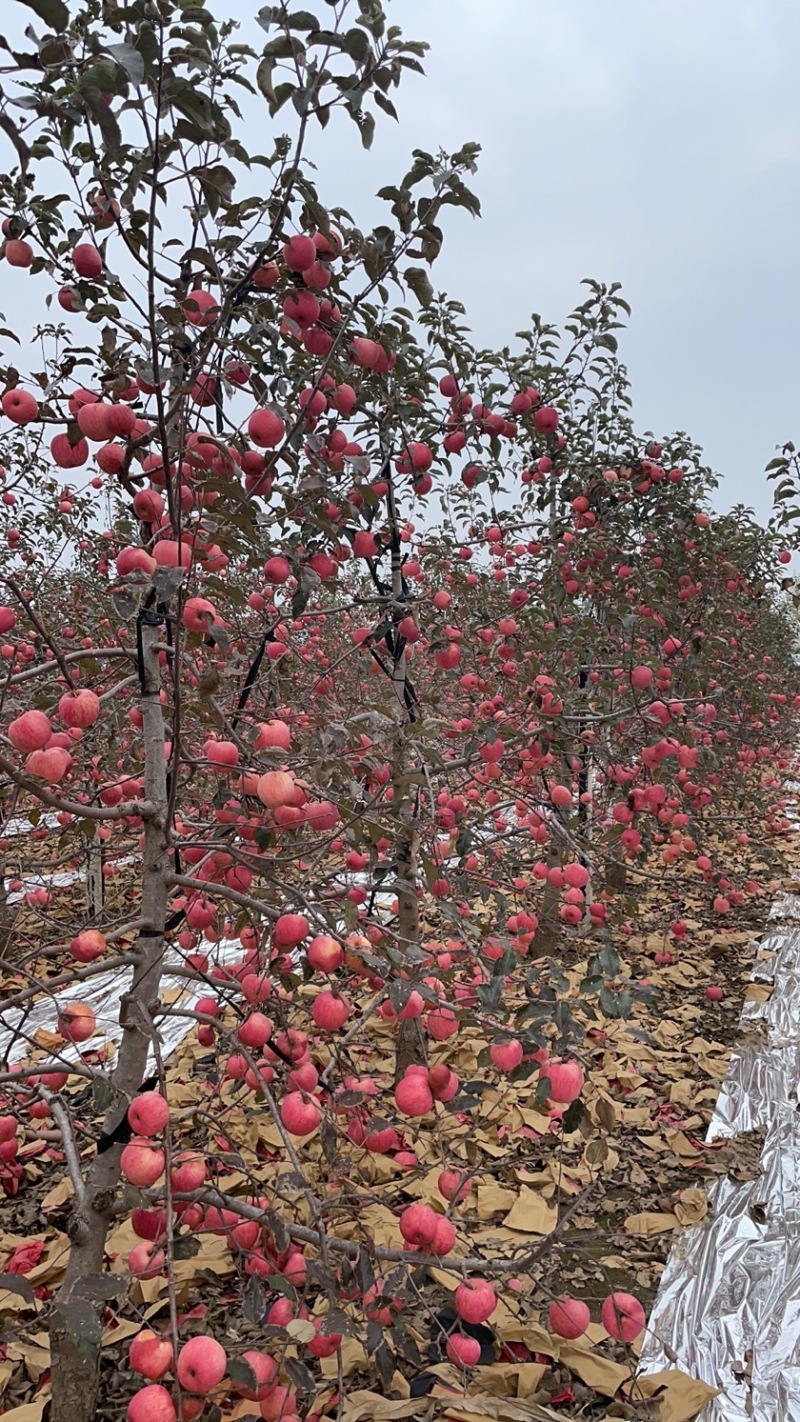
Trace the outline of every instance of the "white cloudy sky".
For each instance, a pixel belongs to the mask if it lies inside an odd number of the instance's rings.
[[[766,518],[771,498],[762,472],[777,443],[800,436],[800,261],[800,94],[795,66],[800,44],[799,0],[390,0],[390,15],[409,37],[430,41],[425,80],[409,74],[397,97],[401,123],[380,122],[373,151],[364,158],[343,127],[328,130],[320,187],[336,193],[363,220],[370,193],[402,172],[411,148],[454,148],[470,138],[484,146],[476,187],[485,213],[479,223],[454,212],[435,282],[465,301],[476,337],[487,344],[507,341],[532,310],[559,321],[579,298],[583,277],[621,281],[634,313],[621,349],[632,373],[638,421],[643,428],[689,430],[724,479],[719,504],[746,503]],[[242,0],[232,0],[237,13],[252,13]]]
[[[381,115],[372,152],[364,154],[354,127],[343,117],[330,125],[317,147],[322,200],[350,208],[360,226],[384,219],[385,207],[371,198],[377,188],[403,175],[413,147],[454,149],[471,139],[484,147],[476,185],[485,215],[477,222],[451,208],[434,283],[465,302],[477,342],[487,345],[508,342],[533,310],[559,322],[581,297],[580,279],[621,280],[634,313],[621,347],[632,374],[638,427],[658,433],[683,428],[704,446],[708,460],[724,477],[718,503],[745,502],[766,519],[771,495],[762,470],[777,444],[791,437],[800,444],[800,261],[800,97],[796,69],[800,43],[799,0],[387,0],[391,21],[431,45],[424,78],[409,73],[396,97],[401,123]],[[261,0],[212,0],[214,13],[240,19],[244,37],[259,45],[265,37],[253,20]],[[18,5],[6,20],[22,29],[31,12]],[[4,290],[5,315],[19,315],[14,293]],[[267,146],[266,134],[253,134],[253,146]],[[324,14],[323,0],[306,1]]]

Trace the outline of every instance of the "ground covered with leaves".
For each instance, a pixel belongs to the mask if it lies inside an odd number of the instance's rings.
[[[173,1288],[182,1336],[209,1329],[234,1359],[249,1347],[270,1350],[301,1400],[304,1415],[362,1422],[414,1417],[522,1422],[526,1419],[616,1417],[678,1422],[695,1417],[713,1392],[675,1369],[653,1377],[637,1377],[637,1347],[615,1343],[598,1322],[600,1302],[614,1289],[631,1292],[649,1309],[677,1231],[704,1226],[715,1181],[722,1173],[749,1179],[758,1173],[759,1134],[706,1144],[705,1135],[738,1031],[743,997],[766,990],[749,982],[757,938],[764,929],[771,893],[756,894],[723,921],[711,908],[713,893],[700,873],[678,904],[669,900],[659,880],[629,878],[631,917],[614,930],[615,948],[630,978],[647,989],[626,1018],[586,1015],[580,1057],[587,1074],[582,1120],[552,1114],[537,1093],[537,1073],[524,1066],[507,1077],[487,1066],[489,1040],[482,1028],[467,1025],[433,1052],[459,1075],[459,1095],[431,1117],[399,1126],[402,1151],[415,1153],[417,1166],[361,1148],[324,1128],[299,1146],[304,1168],[324,1207],[324,1231],[337,1244],[327,1262],[309,1246],[306,1279],[249,1272],[247,1250],[234,1249],[224,1232],[177,1231],[173,1239]],[[0,1244],[0,1408],[14,1422],[46,1420],[49,1383],[48,1302],[63,1279],[73,1193],[54,1123],[47,1119],[27,1126],[20,1177],[2,1205]],[[262,1099],[220,1073],[219,1057],[189,1033],[168,1064],[167,1081],[176,1143],[212,1153],[213,1185],[222,1195],[259,1198],[276,1251],[318,1224]],[[128,1186],[126,1206],[108,1241],[110,1276],[104,1282],[102,1419],[122,1419],[131,1388],[127,1346],[144,1322],[159,1332],[169,1326],[170,1287],[165,1273],[132,1281],[125,1263],[137,1239],[129,1211],[147,1200]],[[454,1220],[457,1255],[482,1263],[498,1284],[499,1302],[489,1324],[469,1329],[482,1345],[479,1365],[464,1374],[444,1357],[459,1273],[435,1265],[404,1266],[398,1215],[413,1200],[424,1200]],[[396,1027],[374,1016],[349,1051],[350,1069],[393,1079]],[[548,1331],[547,1305],[563,1293],[587,1301],[594,1321],[581,1339],[569,1343]],[[327,1325],[343,1336],[340,1351],[320,1361],[308,1353],[313,1317],[336,1294]],[[576,1001],[588,970],[588,942],[576,936],[562,948],[561,970]],[[89,1086],[71,1101],[89,1150],[98,1114]],[[239,1422],[258,1413],[258,1405],[245,1399],[218,1407],[210,1397],[202,1416]],[[444,1163],[463,1174],[464,1199],[449,1204],[437,1186]],[[800,861],[800,837],[790,832],[780,837],[784,885]],[[363,1309],[350,1304],[372,1289],[393,1302],[363,1325]],[[330,1049],[320,1042],[313,1057],[323,1067]],[[54,890],[49,912],[56,915],[65,888]],[[724,988],[722,1001],[707,1000],[709,984]],[[289,1300],[283,1320],[274,1311],[279,1299]]]

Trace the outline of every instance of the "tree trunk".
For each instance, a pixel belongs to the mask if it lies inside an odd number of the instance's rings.
[[[607,864],[604,876],[604,883],[607,890],[614,893],[625,893],[627,886],[627,866],[620,861],[615,860]]]
[[[87,894],[87,917],[92,920],[98,920],[102,917],[104,901],[103,854],[103,842],[96,835],[89,843],[87,858],[87,874],[86,878]]]
[[[402,957],[414,959],[420,948],[418,791],[409,778],[408,730],[415,720],[415,697],[408,681],[405,645],[397,627],[405,614],[400,530],[390,471],[387,504],[392,543],[392,584],[393,660],[392,679],[396,728],[392,751],[393,800],[392,811],[396,823],[394,865],[394,875],[398,904],[398,947]],[[395,1083],[403,1077],[408,1066],[426,1062],[426,1046],[419,1020],[414,1019],[398,1024]]]
[[[400,950],[404,952],[409,946],[418,947],[420,938],[418,887],[418,833],[409,824],[400,827],[395,856],[395,875],[398,900],[398,933]],[[404,1076],[408,1066],[426,1062],[426,1048],[419,1018],[401,1022],[398,1030],[395,1072],[395,1085]],[[401,786],[399,794],[404,793]]]
[[[145,1075],[162,970],[167,900],[167,795],[164,721],[160,702],[159,625],[156,615],[146,610],[140,614],[141,642],[141,704],[145,757],[145,794],[156,809],[145,822],[141,904],[141,916],[154,927],[141,931],[135,947],[138,957],[130,990],[121,998],[120,1017],[123,1033],[111,1082],[113,1098],[105,1117],[97,1151],[86,1174],[84,1189],[69,1226],[71,1248],[64,1282],[56,1298],[50,1320],[52,1387],[51,1422],[94,1422],[98,1402],[100,1339],[99,1311],[101,1296],[98,1283],[103,1271],[105,1247],[119,1180],[123,1143],[115,1139],[133,1097],[138,1093]]]
[[[544,957],[552,953],[560,939],[561,927],[558,912],[560,904],[560,890],[547,879],[545,883],[541,910],[538,916],[538,924],[530,951],[532,957]],[[561,862],[561,851],[556,848],[551,848],[547,856],[548,869],[559,866]]]
[[[12,949],[16,940],[13,931],[14,921],[16,916],[13,906],[8,905],[7,896],[6,869],[6,859],[4,855],[0,860],[0,970],[12,970]]]

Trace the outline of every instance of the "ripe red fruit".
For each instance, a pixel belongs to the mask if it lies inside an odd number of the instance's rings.
[[[163,1239],[165,1233],[167,1217],[164,1209],[149,1209],[138,1207],[131,1212],[131,1223],[135,1233],[141,1239],[148,1240],[152,1242]]]
[[[83,309],[83,303],[79,294],[76,289],[65,284],[58,290],[57,299],[61,308],[73,314]]]
[[[631,1344],[645,1328],[646,1316],[642,1304],[633,1296],[624,1292],[615,1292],[605,1299],[601,1308],[601,1322],[609,1335],[619,1341]]]
[[[350,1016],[350,1003],[342,996],[326,990],[318,994],[314,1001],[312,1008],[312,1017],[316,1025],[326,1031],[337,1031],[343,1026]]]
[[[172,1367],[173,1357],[173,1346],[169,1339],[158,1337],[151,1329],[143,1329],[131,1342],[129,1353],[129,1364],[132,1370],[153,1381],[158,1381]]]
[[[170,1178],[173,1190],[177,1192],[187,1192],[200,1188],[204,1183],[207,1177],[207,1166],[201,1155],[188,1151],[175,1156]]]
[[[497,1304],[497,1298],[493,1285],[487,1280],[473,1278],[465,1281],[456,1289],[454,1301],[457,1312],[464,1321],[474,1325],[486,1322],[491,1316]]]
[[[534,413],[534,424],[535,428],[539,433],[547,435],[554,434],[558,427],[559,423],[559,416],[558,412],[555,408],[548,406],[542,406]]]
[[[127,1259],[128,1270],[137,1278],[147,1279],[156,1277],[163,1271],[165,1264],[165,1255],[163,1249],[156,1242],[144,1241],[132,1248]]]
[[[582,1301],[565,1295],[551,1303],[548,1313],[548,1321],[550,1332],[565,1339],[572,1340],[579,1338],[585,1333],[591,1318],[589,1307]]]
[[[445,1102],[451,1099],[455,1095],[458,1088],[458,1078],[445,1063],[439,1063],[428,1072],[428,1084],[434,1099]],[[432,1014],[428,1014],[428,1028],[430,1032]]]
[[[317,258],[317,249],[313,238],[300,234],[291,238],[283,248],[283,258],[290,271],[303,272],[309,269],[315,262]]]
[[[89,929],[81,932],[70,942],[69,949],[71,956],[81,963],[87,963],[102,955],[107,946],[105,936],[98,931]]]
[[[122,549],[115,559],[116,571],[120,577],[124,577],[133,572],[140,571],[147,573],[153,572],[157,566],[154,559],[142,548],[129,547]]]
[[[187,600],[184,606],[182,620],[183,626],[189,631],[205,635],[216,618],[216,610],[213,604],[207,599],[200,597],[195,597]]]
[[[53,733],[51,724],[48,718],[42,711],[30,710],[23,713],[9,724],[7,735],[16,749],[26,753],[46,747]]]
[[[176,1410],[169,1392],[162,1385],[155,1383],[146,1386],[138,1391],[131,1399],[127,1407],[127,1422],[176,1422],[177,1416]]]
[[[316,1130],[319,1125],[322,1115],[321,1108],[316,1100],[299,1091],[287,1093],[282,1102],[280,1114],[284,1126],[291,1134],[301,1136],[307,1135]]]
[[[89,456],[89,447],[86,439],[81,438],[73,445],[66,434],[58,434],[52,440],[50,446],[51,454],[54,461],[60,468],[74,468],[81,467],[87,463]]]
[[[441,1217],[430,1206],[420,1203],[414,1203],[404,1209],[400,1216],[399,1227],[404,1240],[415,1248],[424,1251],[434,1242]]]
[[[179,1384],[189,1392],[207,1394],[221,1382],[227,1370],[227,1355],[221,1345],[214,1339],[206,1335],[199,1335],[188,1340],[181,1348],[177,1360],[176,1373]]]
[[[440,1173],[437,1183],[437,1188],[444,1198],[449,1201],[455,1200],[460,1201],[468,1197],[472,1188],[471,1179],[464,1179],[461,1170],[448,1170]]]
[[[314,1319],[315,1336],[308,1344],[309,1351],[314,1357],[322,1359],[333,1356],[341,1346],[343,1335],[332,1332],[324,1331],[326,1322],[325,1315]]]
[[[473,1367],[479,1362],[481,1353],[481,1345],[478,1340],[470,1336],[459,1334],[454,1334],[448,1340],[446,1350],[448,1358],[454,1365],[461,1367]]]
[[[257,796],[266,807],[271,809],[291,804],[295,790],[295,778],[290,772],[282,771],[268,771],[258,779],[256,790]]]
[[[273,930],[273,945],[277,948],[285,949],[297,947],[309,934],[309,922],[303,914],[283,914],[276,920]]]
[[[78,276],[89,279],[93,279],[99,276],[103,268],[103,260],[97,248],[91,243],[78,244],[73,250],[72,255],[73,265]]]
[[[3,395],[1,404],[4,415],[14,423],[24,425],[33,421],[38,417],[39,411],[38,403],[31,393],[14,387]]]
[[[251,1387],[244,1383],[238,1382],[232,1382],[231,1389],[234,1394],[249,1400],[262,1400],[268,1393],[273,1385],[278,1374],[278,1368],[275,1359],[270,1355],[253,1350],[247,1350],[242,1355],[242,1361],[248,1365],[253,1374],[255,1386]]]
[[[513,1071],[522,1061],[524,1054],[522,1045],[516,1038],[506,1042],[493,1043],[490,1048],[490,1057],[493,1064],[499,1070],[506,1072]]]
[[[272,1388],[260,1404],[261,1415],[265,1422],[297,1422],[297,1400],[295,1391],[287,1385],[281,1384]]]
[[[291,745],[291,736],[290,729],[286,722],[281,720],[272,720],[259,726],[257,735],[254,745],[256,749],[275,748],[288,751]]]
[[[31,266],[34,254],[32,248],[28,242],[20,239],[9,238],[5,245],[5,258],[11,266],[26,268]]]
[[[368,531],[362,530],[355,533],[353,540],[353,552],[356,557],[369,558],[375,557],[379,550],[379,547],[375,535]]]
[[[211,737],[204,744],[204,750],[207,760],[213,765],[223,769],[237,766],[239,758],[239,750],[234,742],[217,740]]]
[[[420,442],[412,442],[407,445],[396,462],[397,472],[424,472],[432,466],[432,453],[428,445]]]
[[[200,327],[207,327],[213,324],[219,313],[218,301],[209,291],[197,288],[188,293],[184,303],[184,312],[186,320],[192,325]]]
[[[120,1162],[122,1172],[131,1184],[144,1189],[154,1185],[163,1173],[165,1164],[165,1151],[152,1145],[149,1139],[138,1139],[134,1138],[123,1149]]]
[[[142,1093],[132,1101],[127,1114],[129,1123],[136,1134],[142,1137],[154,1136],[164,1130],[169,1120],[169,1105],[160,1092],[153,1090]]]
[[[45,749],[31,752],[26,759],[25,768],[29,773],[42,779],[51,784],[57,784],[64,776],[70,768],[72,759],[68,752],[61,746],[51,744]]]
[[[572,1061],[562,1062],[556,1059],[551,1059],[541,1068],[542,1074],[550,1079],[550,1100],[562,1104],[570,1103],[577,1099],[580,1094],[584,1081],[584,1073],[579,1063]]]
[[[402,1114],[413,1117],[421,1117],[433,1110],[433,1095],[429,1085],[426,1074],[407,1072],[403,1079],[399,1082],[395,1090],[395,1101],[397,1108]]]
[[[352,343],[352,352],[355,363],[364,368],[376,371],[381,366],[384,353],[379,343],[364,337],[356,337]]]
[[[261,1012],[256,1011],[250,1013],[240,1026],[237,1033],[238,1038],[245,1047],[261,1049],[265,1046],[272,1033],[272,1022]]]
[[[100,715],[100,702],[95,693],[85,688],[80,690],[67,692],[60,698],[58,708],[60,717],[66,726],[87,729],[96,723]]]
[[[87,1040],[93,1035],[96,1028],[96,1017],[94,1011],[86,1004],[78,1002],[66,1005],[60,1009],[57,1020],[57,1028],[64,1039],[77,1043]]]
[[[437,1216],[437,1227],[434,1239],[430,1247],[432,1253],[439,1257],[445,1256],[451,1253],[456,1243],[456,1231],[452,1222],[444,1216]]]
[[[275,585],[281,585],[287,581],[291,573],[291,568],[287,559],[279,556],[275,556],[267,560],[264,566],[264,575],[267,581]]]
[[[705,990],[705,996],[708,1000],[716,1002],[723,1000],[724,996],[724,990],[721,986],[708,985]]]
[[[268,408],[259,408],[253,412],[248,421],[248,433],[253,443],[261,447],[270,448],[277,446],[285,436],[285,422],[272,410]]]
[[[335,939],[328,935],[317,935],[310,943],[306,951],[307,960],[314,969],[326,973],[333,973],[339,968],[344,960],[344,951],[342,947]]]

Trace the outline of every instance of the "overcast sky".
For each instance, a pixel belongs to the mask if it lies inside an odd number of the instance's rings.
[[[800,438],[800,97],[796,69],[800,46],[799,0],[390,0],[390,17],[409,37],[430,42],[426,79],[408,74],[396,99],[401,124],[380,117],[373,151],[362,156],[356,133],[332,124],[319,148],[321,193],[350,207],[360,226],[383,207],[368,205],[374,189],[402,175],[412,147],[454,149],[467,139],[481,142],[483,153],[475,185],[484,211],[478,222],[451,209],[434,283],[464,301],[478,342],[497,345],[511,339],[532,310],[558,322],[580,298],[582,277],[621,281],[634,312],[620,349],[631,371],[637,423],[658,433],[684,428],[704,447],[708,460],[725,478],[717,500],[722,507],[743,501],[765,519],[772,499],[762,471],[778,442]],[[245,0],[231,0],[234,13],[253,14]]]
[[[387,0],[390,17],[408,37],[430,42],[425,78],[409,72],[395,97],[401,123],[379,114],[373,151],[364,154],[354,127],[342,114],[316,142],[321,199],[350,208],[359,227],[385,219],[387,208],[372,198],[377,188],[403,176],[413,147],[454,150],[470,139],[484,148],[475,185],[483,206],[480,221],[448,208],[444,251],[434,270],[434,285],[463,300],[478,345],[509,343],[533,310],[558,323],[582,297],[581,278],[621,281],[634,312],[620,345],[632,377],[637,425],[658,434],[684,429],[704,447],[708,461],[723,477],[718,504],[746,503],[765,520],[772,498],[762,470],[779,442],[800,439],[800,92],[796,73],[800,44],[800,0]],[[254,20],[260,0],[213,0],[213,11],[242,21],[242,38],[261,46],[265,36]],[[21,29],[32,12],[16,5],[7,20]],[[5,291],[6,315],[17,315],[15,293]],[[267,133],[253,133],[252,146],[267,148]],[[265,116],[260,103],[247,112],[257,124]],[[297,118],[287,105],[278,124]],[[324,15],[324,0],[307,0]]]

